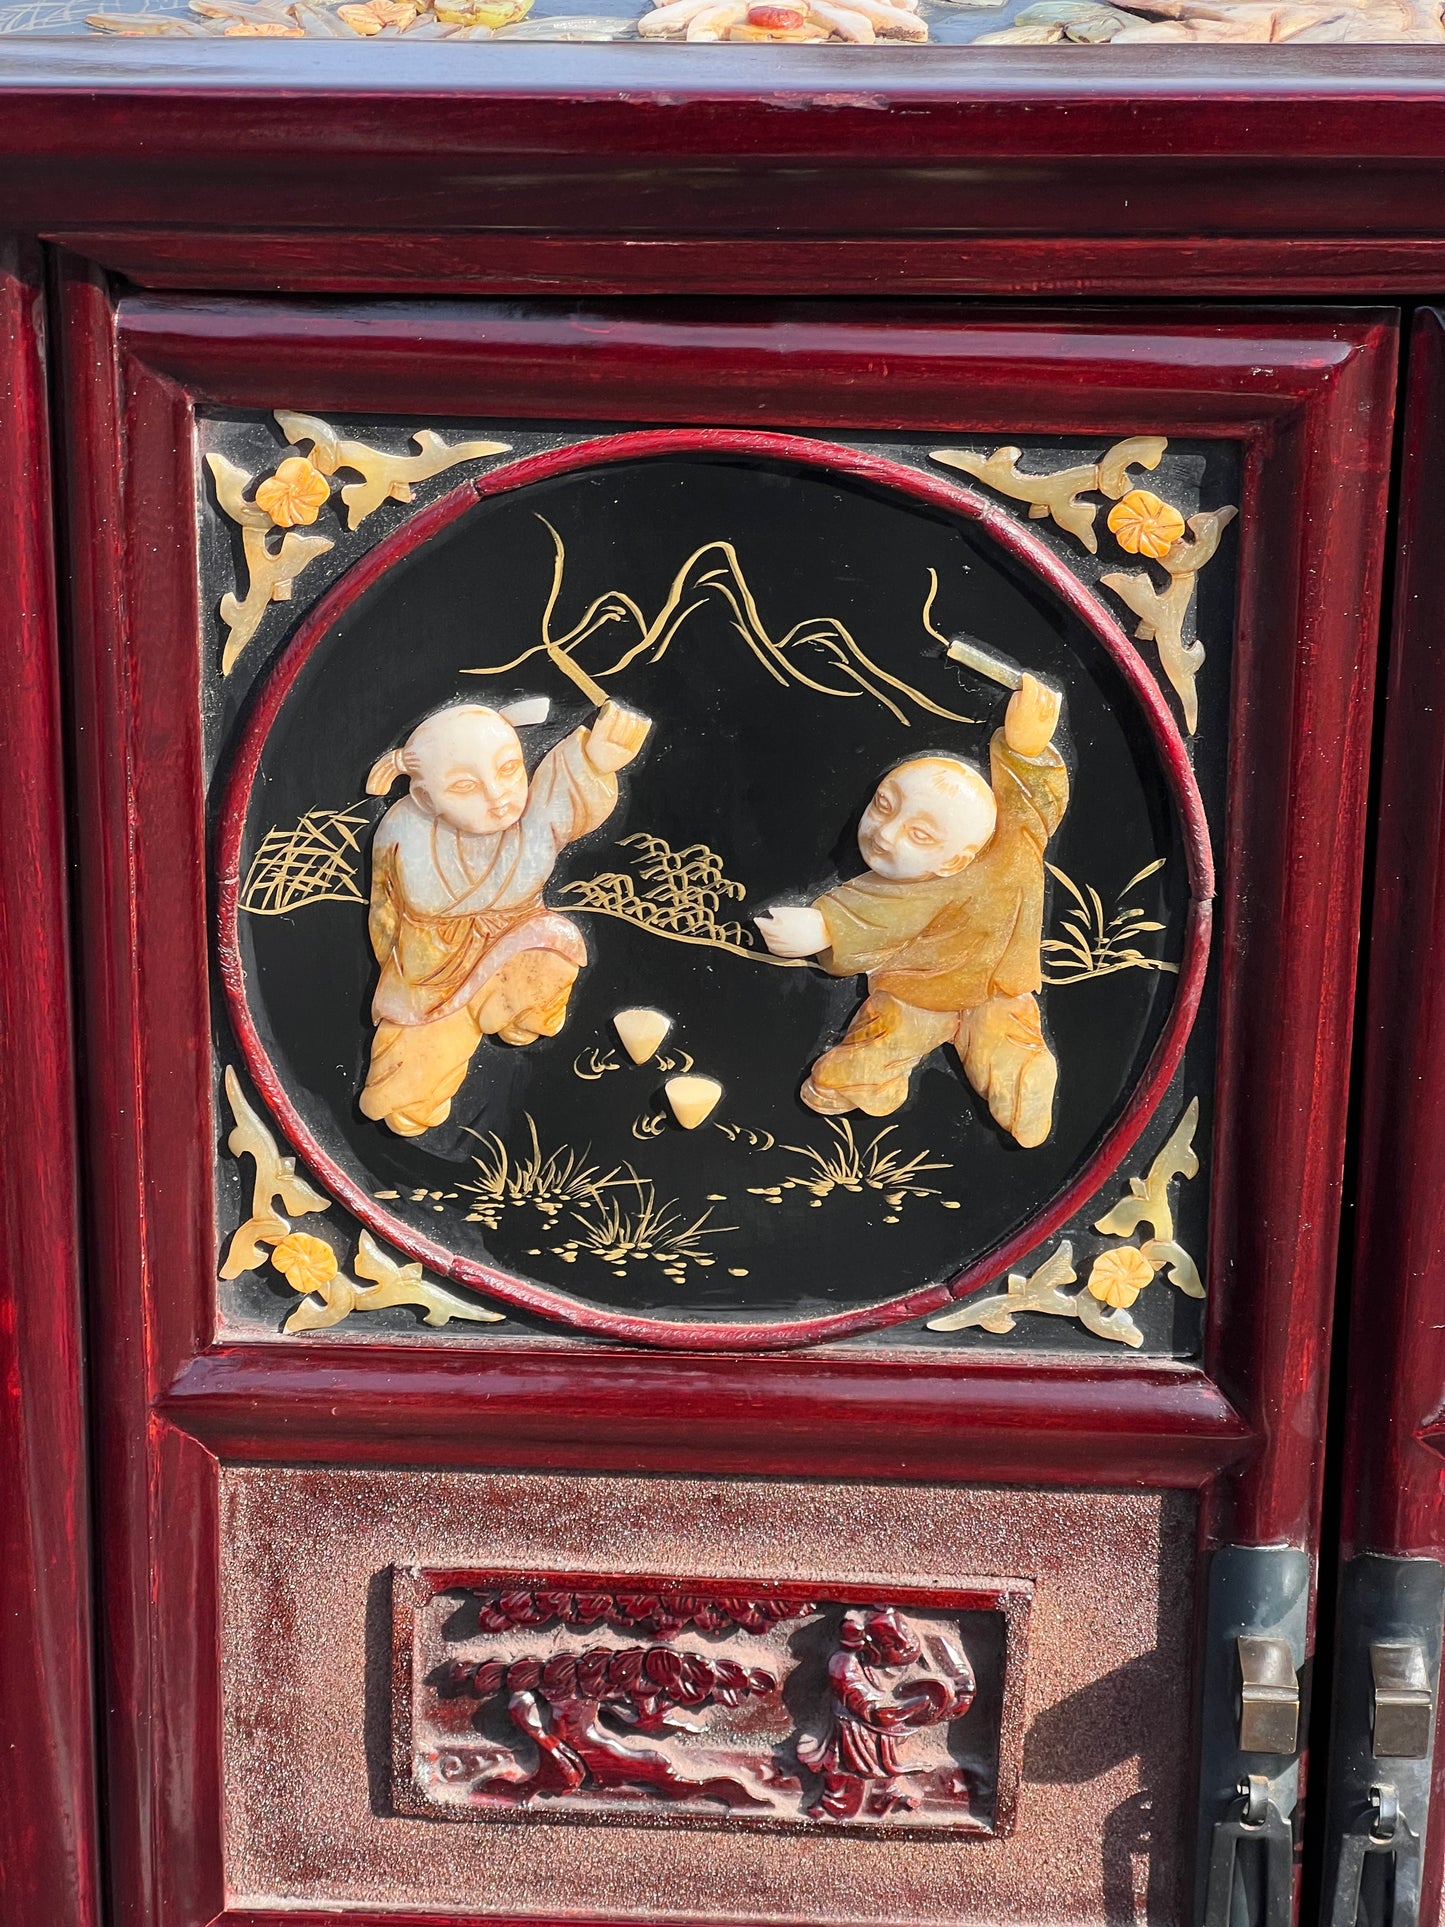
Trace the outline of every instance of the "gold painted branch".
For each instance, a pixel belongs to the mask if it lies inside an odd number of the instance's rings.
[[[311,445],[310,460],[323,475],[332,476],[342,469],[357,473],[364,479],[341,487],[341,498],[348,511],[348,528],[354,532],[388,498],[407,504],[413,500],[413,485],[465,462],[508,452],[512,445],[488,439],[449,444],[431,429],[416,430],[410,438],[420,452],[412,456],[390,453],[344,437],[322,419],[285,410],[275,410],[275,419],[291,446]]]
[[[1188,517],[1189,538],[1180,537],[1159,561],[1169,577],[1168,587],[1160,590],[1147,572],[1109,572],[1100,577],[1101,585],[1113,591],[1139,619],[1135,638],[1156,643],[1163,672],[1180,700],[1187,732],[1194,735],[1198,721],[1197,676],[1205,660],[1205,651],[1199,640],[1184,641],[1184,630],[1194,598],[1198,573],[1217,551],[1222,531],[1238,512],[1231,506]]]
[[[1096,506],[1079,498],[1094,491],[1116,501],[1130,489],[1128,470],[1135,465],[1153,471],[1168,447],[1167,437],[1137,436],[1113,444],[1098,461],[1038,475],[1021,472],[1017,467],[1023,451],[1015,446],[1003,446],[986,455],[972,450],[935,450],[931,459],[970,475],[1008,497],[1029,504],[1029,519],[1052,517],[1057,526],[1077,538],[1091,554],[1097,553]]]
[[[286,529],[275,552],[269,546],[275,525],[267,511],[244,497],[248,476],[224,457],[213,452],[205,457],[213,478],[218,503],[223,512],[241,528],[247,583],[243,599],[229,591],[220,599],[219,615],[228,632],[220,666],[223,677],[230,674],[244,649],[253,638],[270,603],[290,600],[295,580],[312,561],[335,546],[330,539]]]

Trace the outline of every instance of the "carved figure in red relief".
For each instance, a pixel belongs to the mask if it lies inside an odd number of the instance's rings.
[[[832,1701],[829,1724],[821,1737],[800,1739],[797,1751],[802,1763],[822,1776],[822,1791],[809,1813],[816,1818],[846,1819],[913,1809],[918,1803],[900,1778],[910,1770],[900,1759],[900,1739],[909,1732],[960,1718],[972,1703],[977,1685],[972,1667],[962,1649],[946,1641],[939,1642],[946,1670],[898,1684],[897,1675],[922,1660],[922,1645],[914,1632],[892,1607],[846,1611],[840,1628],[839,1647],[827,1664]]]
[[[771,1806],[760,1787],[735,1774],[688,1775],[663,1745],[651,1746],[604,1724],[604,1713],[637,1733],[666,1736],[698,1726],[680,1711],[715,1704],[734,1708],[748,1698],[775,1693],[778,1683],[771,1673],[720,1657],[656,1646],[593,1649],[583,1653],[453,1666],[440,1684],[447,1694],[468,1693],[485,1701],[506,1690],[509,1719],[538,1748],[538,1766],[531,1772],[513,1757],[478,1778],[473,1791],[525,1804],[539,1795],[567,1795],[590,1783],[600,1788],[637,1787],[678,1799],[710,1799],[732,1808]]]

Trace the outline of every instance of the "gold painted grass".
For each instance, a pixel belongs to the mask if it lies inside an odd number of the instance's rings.
[[[850,1118],[827,1120],[838,1142],[824,1149],[802,1145],[785,1145],[780,1148],[804,1159],[804,1167],[772,1186],[750,1187],[750,1192],[776,1206],[788,1190],[802,1189],[811,1193],[815,1209],[837,1190],[860,1195],[869,1190],[882,1194],[891,1212],[897,1212],[909,1198],[939,1197],[938,1189],[916,1182],[923,1174],[952,1168],[948,1162],[930,1160],[927,1149],[907,1159],[897,1147],[883,1145],[898,1127],[886,1125],[863,1147],[857,1142]],[[947,1208],[954,1208],[952,1201],[941,1200]],[[897,1222],[893,1216],[884,1222]]]
[[[1075,900],[1060,916],[1059,925],[1066,935],[1044,939],[1040,947],[1049,959],[1045,983],[1064,984],[1134,968],[1178,974],[1178,963],[1146,956],[1132,940],[1165,930],[1163,922],[1147,918],[1140,908],[1126,906],[1107,919],[1098,890],[1086,885],[1087,895],[1062,869],[1047,863],[1049,872]],[[1135,886],[1157,873],[1166,861],[1162,857],[1141,868],[1119,891],[1114,902],[1118,905]]]
[[[469,1222],[480,1222],[495,1231],[505,1208],[526,1203],[533,1205],[548,1223],[553,1223],[566,1207],[595,1200],[609,1187],[638,1182],[630,1166],[621,1163],[608,1170],[590,1161],[590,1146],[579,1153],[564,1145],[546,1154],[542,1153],[535,1121],[530,1113],[524,1115],[531,1145],[519,1156],[513,1157],[495,1132],[477,1138],[483,1152],[472,1159],[478,1173],[477,1182],[460,1184],[458,1188],[470,1196]]]
[[[621,1278],[633,1262],[656,1262],[671,1282],[685,1283],[688,1265],[709,1268],[717,1262],[706,1241],[738,1228],[711,1224],[711,1208],[687,1224],[674,1198],[659,1203],[652,1182],[632,1177],[637,1193],[635,1203],[618,1196],[593,1198],[590,1210],[571,1213],[582,1234],[551,1249],[568,1264],[580,1257],[590,1257],[605,1263]]]

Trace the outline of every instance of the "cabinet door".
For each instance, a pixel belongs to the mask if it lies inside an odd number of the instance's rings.
[[[433,1920],[1182,1921],[1264,1880],[1287,1907],[1299,1772],[1295,1705],[1308,1650],[1395,330],[1381,314],[1040,315],[925,309],[357,306],[125,297],[76,270],[61,291],[77,617],[88,1125],[94,1174],[117,1919],[129,1923]]]
[[[1381,745],[1377,854],[1365,954],[1368,960],[1359,1116],[1358,1189],[1342,1474],[1341,1564],[1331,1725],[1326,1919],[1378,1918],[1392,1889],[1406,1918],[1439,1921],[1444,1863],[1438,1813],[1430,1815],[1445,1573],[1444,1342],[1442,1338],[1440,1224],[1444,1178],[1438,1080],[1445,1033],[1436,952],[1442,920],[1442,676],[1438,643],[1445,592],[1432,542],[1436,502],[1445,470],[1445,329],[1438,311],[1419,313],[1412,333],[1393,603],[1393,630]]]

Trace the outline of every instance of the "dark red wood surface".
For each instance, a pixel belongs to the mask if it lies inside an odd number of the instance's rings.
[[[131,297],[117,318],[95,273],[71,261],[59,277],[75,606],[73,633],[88,1144],[102,1426],[103,1618],[111,1700],[110,1795],[120,1927],[188,1927],[222,1907],[214,1621],[215,1460],[814,1474],[1201,1488],[1214,1538],[1308,1544],[1315,1533],[1357,919],[1364,773],[1392,399],[1394,328],[1370,312],[1035,315],[920,309],[491,309],[460,303],[374,307]],[[354,1347],[326,1339],[216,1345],[204,824],[197,691],[203,624],[189,539],[196,496],[189,422],[193,405],[813,428],[1200,434],[1240,439],[1246,448],[1232,720],[1232,792],[1222,865],[1222,1061],[1213,1167],[1209,1342],[1203,1368],[1124,1357],[1045,1365],[999,1355],[832,1348],[789,1357],[673,1357],[547,1338]]]
[[[1391,641],[1384,703],[1373,898],[1369,914],[1359,1122],[1359,1153],[1344,1477],[1344,1552],[1445,1555],[1445,1211],[1445,706],[1445,572],[1440,565],[1437,525],[1445,487],[1445,321],[1429,309],[1418,316],[1411,338]]]
[[[0,763],[6,772],[4,831],[0,838],[0,1142],[0,1585],[0,1919],[6,1927],[98,1927],[91,1651],[90,1558],[79,1280],[65,821],[63,799],[42,285],[38,252],[0,235],[0,583],[0,650],[5,694],[0,710]]]
[[[561,289],[585,296],[687,295],[766,296],[804,289],[815,295],[877,296],[1004,295],[1126,298],[1187,295],[1256,298],[1271,289],[1293,297],[1386,300],[1437,292],[1445,283],[1445,236],[1297,238],[1284,235],[1043,233],[836,237],[605,235],[447,229],[443,232],[367,232],[326,227],[233,230],[142,225],[110,229],[54,228],[52,237],[147,289],[223,288],[237,292],[315,294],[553,296]],[[1061,216],[1076,221],[1085,192],[1076,184]],[[1259,162],[1264,180],[1279,162]]]
[[[203,288],[480,288],[784,293],[807,285],[876,295],[916,291],[1258,292],[1265,287],[1388,292],[1445,285],[1445,205],[1437,185],[1445,146],[1445,52],[1428,48],[895,49],[696,47],[131,42],[11,39],[0,64],[0,179],[10,220],[52,235],[75,229],[115,267]]]
[[[1411,334],[1394,580],[1394,616],[1384,700],[1373,890],[1366,926],[1366,991],[1362,1021],[1356,1208],[1341,1476],[1341,1558],[1364,1552],[1445,1559],[1445,970],[1445,649],[1445,583],[1436,531],[1445,482],[1445,318],[1429,309],[1418,314]],[[1428,1927],[1440,1920],[1445,1889],[1445,1727],[1437,1723],[1433,1812],[1426,1838],[1421,1921]]]

